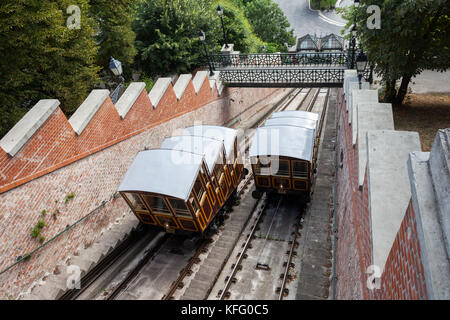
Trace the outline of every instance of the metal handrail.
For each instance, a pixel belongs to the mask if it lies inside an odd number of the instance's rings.
[[[285,66],[347,66],[349,59],[349,53],[342,51],[338,52],[308,52],[286,53],[263,54],[259,53],[247,54],[216,54],[210,55],[211,62],[215,70],[219,70],[225,68],[239,68],[243,67],[248,68],[253,68]]]

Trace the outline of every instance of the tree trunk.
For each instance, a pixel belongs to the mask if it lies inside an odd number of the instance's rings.
[[[406,75],[402,77],[402,79],[401,84],[394,101],[395,104],[401,104],[403,101],[406,95],[409,83],[412,77],[411,75]]]
[[[390,79],[386,81],[386,89],[383,101],[387,103],[392,103],[394,100],[396,96],[396,92],[395,87],[396,81],[395,79],[393,80]]]

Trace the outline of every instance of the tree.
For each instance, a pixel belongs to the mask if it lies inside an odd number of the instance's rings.
[[[252,25],[245,15],[245,8],[242,3],[240,3],[241,0],[221,0],[213,2],[212,7],[215,11],[219,3],[223,7],[224,13],[224,23],[226,30],[228,42],[234,44],[234,50],[244,53],[251,53],[260,52],[263,45],[267,44],[261,39],[256,34]],[[220,33],[218,41],[223,45],[224,40]],[[213,21],[220,25],[219,16]]]
[[[136,35],[136,47],[139,53],[137,59],[138,66],[149,75],[166,75],[170,73],[176,73],[187,72],[200,63],[204,51],[198,38],[198,34],[201,29],[206,33],[208,46],[210,46],[210,50],[218,50],[216,41],[212,36],[219,33],[218,26],[210,22],[214,20],[213,13],[210,9],[208,0],[144,0],[138,3],[136,11],[137,15],[133,25]]]
[[[388,0],[380,4],[381,12],[381,29],[369,29],[366,22],[371,14],[367,13],[367,9],[372,3],[367,0],[362,0],[360,5],[355,11],[358,24],[358,36],[363,46],[364,50],[368,52],[369,60],[374,64],[376,73],[382,77],[386,87],[385,101],[401,104],[406,94],[408,86],[412,78],[426,69],[444,71],[450,67],[450,7],[446,0],[436,0],[432,1],[422,0],[409,1],[397,0]],[[401,79],[400,87],[396,89],[396,82]]]
[[[60,100],[62,109],[68,114],[74,111],[86,97],[88,93],[96,82],[99,69],[95,64],[97,48],[93,38],[95,22],[83,13],[89,11],[89,5],[87,0],[3,0],[0,5],[0,71],[0,115],[1,119],[0,135],[3,136],[21,117],[24,113],[40,99],[51,98],[56,98]],[[77,5],[81,10],[81,28],[69,29],[66,23],[71,14],[67,14],[67,8],[71,5]]]
[[[294,45],[296,40],[293,33],[293,29],[289,29],[290,25],[282,10],[279,8],[278,4],[271,0],[252,0],[254,1],[247,2],[245,6],[245,13],[253,27],[256,34],[264,41],[268,43],[274,43],[278,44],[279,48],[285,48],[284,44],[287,43],[290,45]]]
[[[129,68],[134,61],[137,51],[134,45],[135,38],[135,34],[132,29],[132,24],[134,17],[134,6],[135,0],[119,0],[115,1],[103,0],[90,0],[90,6],[89,14],[97,21],[99,28],[95,38],[100,47],[98,52],[97,63],[104,68],[108,68],[111,55],[125,65],[124,70],[129,70]]]
[[[136,17],[133,27],[136,34],[136,46],[138,50],[137,65],[148,75],[166,75],[176,73],[189,72],[198,66],[205,64],[204,51],[203,46],[198,37],[199,31],[203,30],[206,35],[206,45],[210,53],[218,53],[224,42],[220,19],[216,10],[218,1],[204,0],[142,0],[137,4]],[[224,19],[228,42],[235,44],[234,49],[246,52],[258,52],[264,43],[253,32],[251,25],[245,17],[243,10],[237,5],[235,1],[224,0],[219,2],[224,10]]]

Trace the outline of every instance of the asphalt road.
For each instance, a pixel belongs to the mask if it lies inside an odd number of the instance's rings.
[[[274,0],[284,12],[294,31],[294,33],[297,38],[308,34],[325,35],[330,33],[334,33],[340,35],[340,31],[342,28],[342,20],[336,21],[330,18],[326,14],[321,14],[317,11],[311,10],[309,7],[309,0]]]

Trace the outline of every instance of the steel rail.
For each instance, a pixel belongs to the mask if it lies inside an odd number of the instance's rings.
[[[117,286],[107,298],[107,300],[114,300],[126,287],[139,273],[141,270],[156,253],[169,238],[170,237],[168,233],[165,233],[157,242],[157,243],[139,262],[133,270],[129,272],[125,279]]]
[[[111,253],[106,256],[81,278],[80,282],[81,288],[79,289],[71,289],[65,292],[58,300],[74,300],[87,290],[96,280],[108,270],[111,266],[115,262],[127,252],[131,248],[139,242],[139,238],[134,231],[133,233],[119,244]]]
[[[280,289],[280,293],[278,299],[282,301],[284,294],[284,290],[286,287],[287,282],[288,278],[290,265],[292,261],[295,246],[298,244],[296,241],[298,237],[297,229],[296,231],[295,229],[294,234],[294,235],[288,256],[288,259],[286,267],[284,272],[282,281],[282,285]]]
[[[189,260],[188,264],[182,270],[178,278],[173,282],[168,291],[162,298],[161,300],[171,300],[173,299],[173,295],[178,288],[180,288],[179,286],[187,275],[190,275],[191,270],[192,266],[198,262],[199,257],[203,252],[204,254],[204,248],[205,250],[207,244],[210,243],[210,239],[204,239],[194,254]]]
[[[239,256],[237,261],[234,266],[232,271],[220,295],[219,300],[223,300],[224,299],[229,288],[238,269],[240,264],[244,257],[245,253],[248,248],[251,241],[256,230],[258,223],[263,215],[267,199],[266,193],[259,199],[257,204],[254,210],[259,210],[259,213],[249,235]]]

